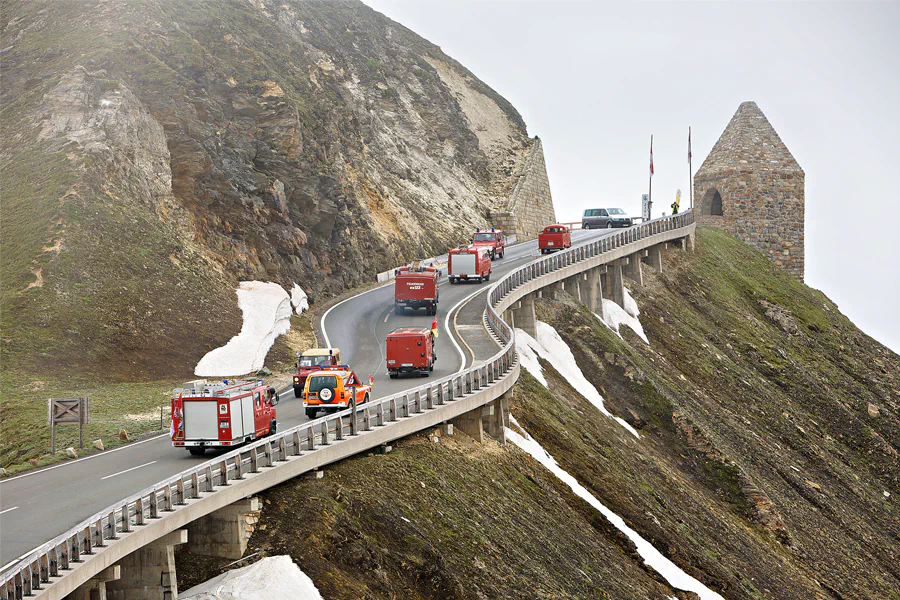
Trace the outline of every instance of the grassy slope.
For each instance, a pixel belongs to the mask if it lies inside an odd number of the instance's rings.
[[[826,297],[786,276],[761,255],[717,230],[702,230],[696,255],[678,255],[662,276],[645,272],[645,287],[633,289],[651,345],[647,346],[627,332],[623,343],[571,298],[539,304],[539,318],[552,323],[569,343],[583,371],[607,399],[610,410],[642,428],[646,438],[631,455],[609,449],[611,436],[591,428],[577,435],[583,420],[548,419],[531,403],[523,418],[538,430],[535,437],[561,454],[560,461],[641,531],[653,531],[673,552],[688,553],[686,563],[708,574],[733,597],[791,597],[896,598],[900,574],[896,541],[900,533],[894,499],[900,490],[897,451],[900,446],[900,420],[898,416],[900,358],[857,330]],[[869,403],[879,409],[878,417],[869,416]],[[659,529],[647,513],[652,513],[664,525]],[[652,479],[636,486],[634,477]]]

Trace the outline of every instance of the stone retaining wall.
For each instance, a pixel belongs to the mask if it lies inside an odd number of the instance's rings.
[[[523,169],[503,210],[497,211],[492,215],[495,225],[503,230],[506,235],[516,235],[519,242],[536,238],[539,232],[548,224],[555,223],[556,219],[541,141],[535,136]]]

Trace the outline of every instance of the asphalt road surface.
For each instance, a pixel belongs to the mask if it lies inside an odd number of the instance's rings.
[[[124,499],[169,477],[230,450],[208,451],[206,456],[194,457],[185,450],[172,447],[168,434],[5,480],[0,483],[0,565],[5,565],[120,499]],[[325,313],[319,323],[320,331],[332,345],[341,349],[343,359],[364,381],[370,374],[376,379],[372,397],[377,398],[417,386],[425,382],[419,377],[388,378],[384,356],[385,338],[392,329],[402,326],[430,326],[433,319],[422,310],[395,316],[393,309],[393,283],[345,300]],[[463,335],[480,327],[485,293],[493,281],[539,256],[535,240],[508,247],[504,258],[493,261],[491,282],[449,285],[445,276],[440,283],[438,321],[437,359],[432,377],[438,378],[454,373],[471,364],[474,358],[482,360],[492,354],[490,345],[483,341],[466,344],[452,331],[454,316]],[[281,395],[282,400],[277,409],[279,429],[285,429],[307,421],[302,404],[289,390]],[[605,231],[573,231],[573,246],[610,233]]]

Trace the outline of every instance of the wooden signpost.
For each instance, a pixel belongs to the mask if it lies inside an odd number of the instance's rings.
[[[89,404],[89,397],[79,397],[77,398],[55,399],[48,399],[48,423],[51,427],[51,454],[55,454],[55,433],[57,424],[66,424],[77,423],[79,426],[79,439],[80,449],[84,449],[83,426],[90,423]]]

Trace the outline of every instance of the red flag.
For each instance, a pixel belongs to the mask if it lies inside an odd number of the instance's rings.
[[[368,380],[369,380],[369,384],[370,386],[374,385],[374,381],[375,381],[373,376],[369,375]]]
[[[649,164],[650,172],[650,176],[652,177],[654,173],[653,153],[652,144],[652,135],[651,137],[650,158],[650,166]]]

